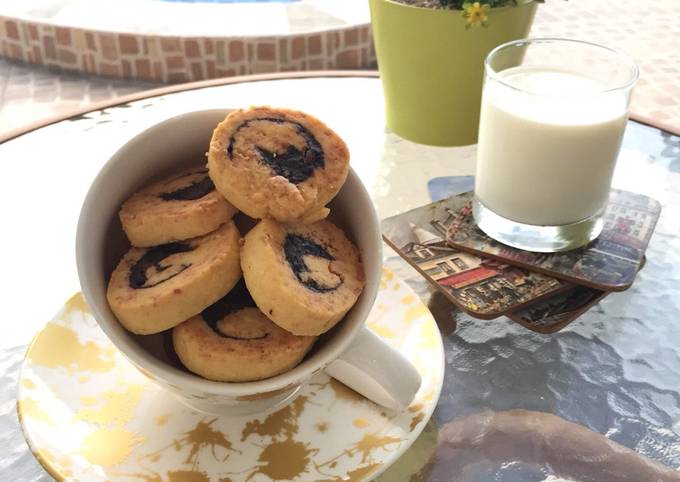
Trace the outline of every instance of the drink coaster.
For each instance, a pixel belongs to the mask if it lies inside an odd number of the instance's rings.
[[[456,236],[464,238],[471,232],[490,243],[495,243],[474,226],[470,208],[471,192],[460,192],[472,189],[475,178],[470,176],[432,178],[428,183],[429,195],[435,202],[383,220],[381,224],[384,240],[429,282],[459,308],[476,318],[489,319],[504,315],[527,328],[540,333],[553,333],[562,329],[608,295],[613,289],[599,289],[579,278],[579,285],[568,281],[560,274],[552,271],[548,274],[516,265],[516,260],[507,260],[489,253],[462,247],[450,241]],[[657,202],[647,197],[621,191],[613,191],[609,210],[606,215],[607,228],[599,242],[609,250],[604,254],[600,248],[601,259],[613,258],[615,263],[629,263],[641,255],[640,261],[631,264],[639,270],[644,264],[644,253],[661,210]],[[521,255],[541,257],[555,256],[520,251]],[[611,276],[606,269],[599,276]],[[582,273],[592,277],[592,269]],[[580,268],[571,270],[578,273]]]
[[[382,220],[381,225],[384,240],[429,282],[459,308],[474,317],[484,319],[495,318],[547,297],[569,289],[571,285],[558,279],[501,262],[484,255],[475,255],[451,246],[446,242],[448,222],[451,216],[448,210],[449,198]]]
[[[506,314],[510,319],[533,331],[546,334],[554,333],[564,328],[607,296],[610,292],[573,284],[568,290],[538,301],[516,311]],[[645,267],[647,257],[643,257],[640,270]]]
[[[447,233],[446,240],[454,248],[490,258],[573,283],[605,291],[623,291],[631,286],[640,267],[645,252],[660,214],[661,207],[659,202],[647,196],[613,189],[604,216],[604,227],[598,238],[583,248],[559,253],[538,253],[520,250],[506,246],[490,238],[477,228],[472,217],[471,202],[473,195],[472,191],[454,196],[441,202],[441,207],[450,215],[442,222]]]
[[[515,312],[507,313],[508,318],[536,332],[547,334],[556,332],[565,327],[607,296],[610,292],[603,291],[583,286],[574,285],[569,289],[554,296],[538,301]]]
[[[422,377],[422,385],[409,409],[401,413],[384,410],[323,373],[315,375],[290,405],[274,411],[242,417],[216,417],[193,411],[149,380],[124,358],[99,328],[81,294],[74,295],[51,321],[37,334],[26,353],[21,372],[17,409],[23,432],[34,455],[55,479],[85,482],[111,481],[122,482],[268,482],[277,480],[314,481],[361,481],[373,479],[407,451],[426,425],[438,401],[444,374],[444,355],[440,332],[429,310],[407,286],[386,270],[367,326],[414,363]],[[394,480],[404,474],[388,474],[385,480]]]

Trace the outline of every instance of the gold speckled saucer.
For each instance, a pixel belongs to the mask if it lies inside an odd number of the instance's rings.
[[[384,271],[378,298],[366,325],[398,349],[417,366],[424,381],[412,405],[402,413],[388,412],[322,373],[314,377],[292,404],[276,411],[239,418],[217,418],[193,411],[148,380],[122,356],[101,331],[80,294],[70,299],[56,317],[39,332],[29,348],[22,368],[17,407],[23,431],[34,454],[54,479],[83,482],[183,482],[362,481],[375,477],[401,456],[423,430],[437,403],[444,375],[444,357],[441,337],[433,317],[417,296],[389,271]]]

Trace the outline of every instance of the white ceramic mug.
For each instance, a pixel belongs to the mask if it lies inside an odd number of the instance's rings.
[[[359,248],[366,276],[366,285],[356,304],[336,327],[320,337],[312,351],[297,367],[280,375],[260,381],[241,383],[228,383],[206,380],[185,370],[170,359],[165,348],[169,342],[167,334],[140,336],[126,331],[118,321],[108,305],[106,292],[109,275],[129,246],[117,217],[120,206],[131,194],[152,181],[187,167],[204,161],[213,128],[228,115],[229,110],[221,109],[187,113],[160,123],[142,132],[120,148],[103,167],[94,181],[85,199],[79,218],[76,242],[76,253],[78,273],[83,293],[99,325],[114,344],[140,371],[193,407],[209,413],[238,415],[263,411],[292,401],[305,382],[321,369],[373,401],[392,409],[403,409],[411,402],[420,385],[420,375],[411,363],[363,326],[372,307],[379,288],[382,263],[381,240],[378,220],[370,197],[356,174],[351,170],[344,186],[330,205],[332,221],[341,227]]]

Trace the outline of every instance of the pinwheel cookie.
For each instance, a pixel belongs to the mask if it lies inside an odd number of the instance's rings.
[[[175,242],[149,248],[130,248],[112,274],[107,291],[107,297],[111,309],[125,328],[137,334],[148,334],[157,333],[177,325],[200,312],[228,293],[241,277],[239,262],[239,233],[231,220],[215,231],[204,236],[181,242]]]
[[[339,191],[346,179],[349,167],[349,152],[346,145],[339,136],[319,120],[307,114],[293,110],[264,107],[257,107],[246,110],[233,111],[214,131],[208,155],[209,174],[219,192],[223,194],[229,202],[251,217],[259,219],[269,217],[286,222],[312,222],[326,217],[329,211],[326,205]]]
[[[216,381],[239,382],[259,380],[280,374],[296,366],[303,358],[312,346],[316,338],[311,336],[296,336],[280,328],[270,320],[256,307],[242,281],[223,298],[200,314],[175,327],[173,331],[173,346],[181,362],[191,371],[205,378]]]
[[[215,230],[222,224],[231,219],[236,210],[216,189],[205,168],[193,168],[155,183],[133,194],[123,205],[119,214],[124,231],[133,246],[146,247],[197,237]]]
[[[285,330],[298,335],[319,335],[333,327],[355,303],[363,288],[365,280],[358,250],[339,228],[326,220],[310,224],[282,224],[270,219],[264,219],[245,236],[241,252],[241,264],[246,284],[256,304],[265,315]]]

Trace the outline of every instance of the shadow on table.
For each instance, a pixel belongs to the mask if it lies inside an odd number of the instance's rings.
[[[436,451],[428,463],[411,480],[415,482],[456,482],[509,481],[538,482],[565,478],[572,482],[638,482],[645,481],[668,482],[680,481],[679,473],[618,444],[595,432],[551,414],[522,410],[512,410],[500,412],[486,411],[457,419],[444,425],[439,431]]]

